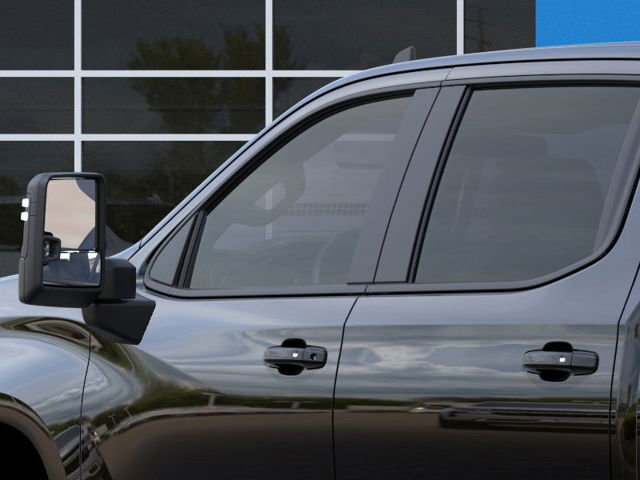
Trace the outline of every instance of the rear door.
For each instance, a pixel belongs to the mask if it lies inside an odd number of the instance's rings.
[[[396,206],[376,275],[376,282],[356,304],[346,324],[336,387],[335,410],[336,467],[338,479],[373,478],[493,479],[498,478],[609,478],[609,401],[616,340],[616,326],[638,266],[640,214],[637,203],[628,211],[636,180],[640,88],[632,84],[571,83],[558,77],[506,82],[487,81],[443,87],[419,143]]]
[[[324,480],[333,478],[332,398],[343,325],[366,281],[371,282],[394,199],[397,194],[411,153],[438,90],[388,90],[381,95],[366,94],[332,106],[301,125],[293,125],[280,141],[252,159],[171,232],[161,232],[166,238],[153,255],[143,250],[138,256],[150,256],[143,294],[156,300],[156,310],[140,346],[120,346],[103,337],[94,347],[85,387],[84,417],[113,478],[160,478],[281,479],[288,476]]]

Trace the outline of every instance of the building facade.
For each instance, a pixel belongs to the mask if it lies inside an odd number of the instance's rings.
[[[108,216],[110,247],[115,251],[138,240],[193,188],[252,136],[293,104],[321,86],[350,73],[391,62],[397,52],[413,44],[419,58],[544,45],[636,39],[640,8],[629,0],[606,2],[589,0],[221,0],[24,0],[3,3],[0,19],[0,276],[16,272],[23,225],[19,222],[19,201],[31,176],[43,171],[98,171],[108,180]]]

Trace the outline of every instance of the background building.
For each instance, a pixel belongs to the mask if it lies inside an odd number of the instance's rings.
[[[94,170],[107,176],[112,249],[117,249],[137,240],[208,174],[266,124],[304,96],[336,78],[363,69],[391,62],[396,52],[414,44],[419,58],[541,45],[640,39],[640,3],[629,0],[281,0],[3,0],[0,18],[0,275],[15,273],[23,226],[19,221],[19,201],[31,176],[43,171]]]

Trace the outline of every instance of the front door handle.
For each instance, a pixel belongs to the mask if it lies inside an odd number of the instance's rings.
[[[281,374],[288,375],[297,375],[306,369],[310,370],[322,368],[326,364],[327,358],[327,351],[325,348],[306,344],[305,340],[294,338],[284,340],[280,346],[274,346],[267,348],[264,354],[264,362],[266,366],[277,369]]]
[[[542,350],[531,350],[524,353],[522,362],[523,366],[527,372],[537,374],[544,380],[551,381],[564,381],[572,375],[586,375],[593,374],[597,370],[599,362],[599,358],[596,352],[574,349],[568,342],[549,342],[544,346]]]

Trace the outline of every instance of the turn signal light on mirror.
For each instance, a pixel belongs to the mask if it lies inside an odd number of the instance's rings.
[[[20,220],[24,222],[25,222],[29,219],[28,218],[29,198],[23,198],[21,201],[21,205],[25,210],[21,212],[20,216]]]

